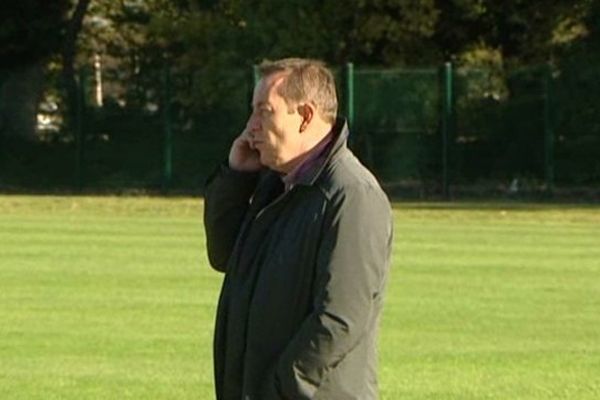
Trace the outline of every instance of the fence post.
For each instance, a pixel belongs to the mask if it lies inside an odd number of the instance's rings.
[[[357,152],[361,152],[360,147],[365,146],[361,149],[364,151],[363,155],[365,163],[370,167],[374,166],[371,142],[370,133],[371,132],[364,132],[358,133],[354,126],[355,118],[355,80],[354,65],[352,62],[348,62],[345,67],[345,73],[346,109],[346,115],[350,133],[348,140],[350,147]]]
[[[347,102],[346,106],[347,108],[346,112],[347,112],[348,123],[350,130],[353,128],[354,120],[354,64],[350,62],[346,64],[346,95]]]
[[[84,170],[85,158],[85,129],[84,125],[86,102],[87,75],[86,70],[82,68],[79,70],[78,79],[76,82],[77,94],[77,98],[75,118],[76,140],[76,178],[77,190],[82,190],[85,184],[85,174]]]
[[[554,130],[552,106],[553,105],[552,78],[552,68],[548,64],[544,70],[544,164],[545,184],[547,193],[552,193],[554,188],[554,148],[555,134]]]
[[[5,148],[4,139],[4,135],[2,131],[2,128],[0,126],[0,168],[3,168],[3,162],[5,158],[6,151]],[[1,90],[6,80],[7,71],[0,69],[0,90]],[[1,102],[3,96],[0,96],[0,116],[2,113],[2,109],[3,105]]]
[[[253,87],[256,87],[260,78],[259,66],[257,64],[253,64],[253,70],[252,68],[253,76]]]
[[[257,64],[253,64],[252,69],[252,82],[249,93],[249,100],[248,105],[249,109],[249,113],[252,113],[253,108],[253,104],[254,90],[258,84],[260,77],[259,67]]]
[[[163,190],[168,190],[172,180],[172,162],[173,144],[171,119],[170,110],[170,87],[171,83],[169,66],[167,60],[165,60],[162,83],[163,89],[163,102],[162,106],[164,135],[163,159],[164,163],[163,168]]]
[[[442,163],[443,195],[445,199],[449,199],[449,169],[448,165],[449,161],[449,146],[453,120],[454,111],[453,106],[454,102],[453,83],[453,67],[451,62],[445,62],[443,69],[443,84],[442,91],[443,95],[442,120],[441,128],[442,132]]]

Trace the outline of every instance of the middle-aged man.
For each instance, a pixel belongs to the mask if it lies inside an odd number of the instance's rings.
[[[217,314],[214,344],[215,383],[217,400],[267,400],[286,399],[369,400],[378,398],[376,337],[391,252],[392,221],[389,201],[373,176],[347,148],[348,130],[344,120],[337,118],[337,99],[334,80],[330,71],[319,61],[299,59],[264,62],[259,68],[261,78],[254,91],[252,103],[253,110],[245,129],[232,144],[228,160],[209,180],[206,190],[205,223],[209,259],[214,268],[225,273]]]

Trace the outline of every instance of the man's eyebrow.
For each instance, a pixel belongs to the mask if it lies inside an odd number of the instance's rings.
[[[257,108],[266,107],[270,107],[270,105],[265,101],[260,101],[255,104],[252,104],[252,107],[256,109]]]

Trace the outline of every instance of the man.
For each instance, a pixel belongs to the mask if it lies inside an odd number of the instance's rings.
[[[391,209],[388,200],[375,179],[360,163],[346,146],[348,131],[345,122],[337,117],[337,99],[333,75],[321,62],[301,59],[284,59],[265,63],[259,67],[261,78],[254,91],[252,103],[253,110],[245,129],[232,144],[227,165],[223,165],[208,182],[205,200],[205,224],[209,259],[214,268],[225,273],[217,314],[214,345],[215,380],[217,400],[377,399],[376,360],[376,335],[389,263],[392,233]]]

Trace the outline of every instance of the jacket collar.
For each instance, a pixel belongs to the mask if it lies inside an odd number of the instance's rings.
[[[341,152],[347,147],[347,143],[349,132],[347,122],[344,118],[338,117],[332,128],[332,134],[333,136],[328,146],[328,147],[318,161],[313,164],[300,178],[296,183],[296,184],[309,186],[315,184],[314,183],[321,174],[325,167],[330,164],[335,159],[339,157]]]
[[[297,185],[312,186],[327,166],[341,156],[342,151],[346,149],[349,131],[346,119],[339,116],[332,128],[332,134],[333,136],[322,156],[308,168],[294,184]],[[264,175],[264,179],[276,181],[278,185],[282,184],[281,176],[278,172],[268,169]]]

